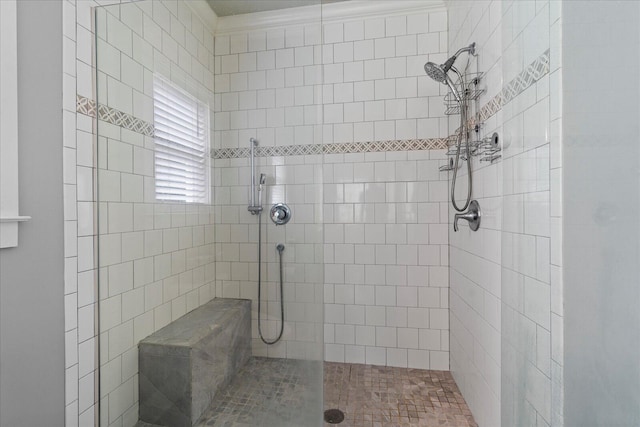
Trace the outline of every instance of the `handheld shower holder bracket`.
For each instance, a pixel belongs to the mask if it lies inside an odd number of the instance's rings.
[[[461,149],[461,159],[466,161],[471,157],[479,157],[481,162],[488,162],[492,163],[501,158],[502,144],[497,132],[493,132],[493,133],[479,140],[474,140],[469,142],[469,152],[467,152],[466,147],[462,146]],[[457,147],[451,145],[446,153],[450,160],[447,165],[440,168],[441,171],[448,171],[454,169],[453,160],[457,153]]]
[[[247,210],[253,215],[255,215],[261,213],[263,210],[263,208],[264,207],[256,205],[258,206],[248,206]]]

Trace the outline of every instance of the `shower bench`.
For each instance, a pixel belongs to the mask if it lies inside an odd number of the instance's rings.
[[[251,301],[242,299],[227,299],[217,298],[188,313],[139,342],[139,421],[162,426],[181,427],[194,425],[213,400],[216,394],[229,384],[239,369],[247,362],[251,355]]]

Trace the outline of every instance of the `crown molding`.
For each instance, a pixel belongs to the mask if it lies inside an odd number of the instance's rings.
[[[192,11],[195,14],[200,18],[205,26],[209,29],[212,34],[215,34],[218,23],[220,19],[211,8],[208,3],[204,0],[184,0],[184,2]]]
[[[374,17],[401,15],[411,12],[429,10],[445,10],[445,3],[441,0],[395,0],[391,1],[369,0],[351,0],[349,1],[339,2],[322,5],[322,18],[323,22],[339,21],[346,21],[352,19],[358,19]]]
[[[430,10],[446,10],[443,0],[400,0],[390,1],[368,0],[351,0],[342,2],[298,7],[293,8],[221,17],[217,17],[216,35],[288,26],[322,22],[322,23],[347,21],[357,19],[376,17],[384,17],[405,14],[412,12]]]

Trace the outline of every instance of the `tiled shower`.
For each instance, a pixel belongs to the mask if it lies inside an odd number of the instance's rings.
[[[285,299],[289,321],[282,343],[268,347],[255,340],[256,354],[295,358],[304,356],[304,343],[321,333],[322,313],[312,314],[314,302],[323,301],[325,361],[448,369],[446,173],[439,173],[447,124],[441,108],[441,87],[425,78],[419,64],[426,56],[435,60],[446,55],[445,12],[440,8],[422,10],[417,13],[398,13],[394,18],[360,18],[363,12],[337,17],[323,25],[314,17],[309,23],[268,30],[231,31],[215,35],[216,112],[213,155],[218,245],[216,296],[256,298],[255,249],[257,231],[256,218],[245,213],[250,176],[247,148],[250,137],[259,139],[258,169],[267,175],[266,207],[279,202],[289,203],[293,212],[292,222],[279,228],[268,221],[264,250],[268,258],[268,282],[272,288],[269,306],[271,318],[278,318],[275,289],[277,274],[276,243],[285,242]],[[272,320],[270,335],[277,328]]]
[[[285,14],[277,21],[222,17],[200,20],[209,13],[180,1],[126,2],[64,1],[65,263],[66,425],[134,426],[138,419],[138,341],[214,298],[251,298],[253,356],[450,371],[479,426],[563,425],[574,412],[565,413],[565,364],[575,361],[565,355],[565,301],[571,295],[563,286],[563,252],[578,244],[563,241],[563,109],[572,93],[563,91],[563,52],[574,40],[563,36],[564,7],[560,1],[455,1],[389,2],[345,1]],[[209,105],[211,198],[208,204],[156,203],[154,186],[153,73],[160,73]],[[468,70],[481,73],[484,92],[474,104],[479,140],[497,131],[503,143],[500,159],[490,163],[473,157],[474,197],[482,206],[482,228],[474,233],[463,223],[459,232],[453,233],[448,149],[459,124],[456,116],[445,116],[446,87],[429,79],[422,68],[427,60],[442,64],[454,51],[476,41],[478,54],[467,63]],[[283,201],[293,209],[292,222],[278,227],[262,214],[263,329],[268,338],[277,335],[280,298],[285,304],[284,338],[274,346],[263,345],[257,334],[257,218],[249,212],[249,138],[258,139],[257,170],[267,175],[264,207]],[[284,243],[284,292],[280,296],[277,243]],[[460,169],[458,197],[466,192],[464,168]]]

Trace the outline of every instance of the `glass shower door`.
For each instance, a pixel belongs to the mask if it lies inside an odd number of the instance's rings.
[[[305,23],[292,27],[250,27],[225,32],[225,18],[220,16],[214,29],[184,2],[148,0],[96,8],[96,100],[83,100],[97,117],[96,161],[99,294],[99,379],[100,425],[134,426],[139,420],[167,426],[179,425],[172,421],[162,421],[160,414],[174,413],[177,407],[193,405],[180,416],[194,417],[196,403],[175,403],[174,397],[189,399],[191,393],[178,393],[181,365],[153,364],[157,388],[151,401],[142,396],[147,375],[142,375],[141,341],[160,348],[164,339],[214,300],[250,300],[250,358],[227,375],[220,390],[200,390],[209,397],[198,418],[189,419],[184,425],[226,425],[227,421],[255,425],[320,425],[322,421],[323,327],[323,270],[321,97],[317,96],[322,71],[315,58],[320,52],[320,8],[313,9]],[[264,172],[262,216],[248,212],[250,174],[248,150],[250,137],[258,140],[255,165],[257,176]],[[269,218],[269,209],[275,203],[286,203],[293,213],[289,224],[276,226]],[[261,272],[261,329],[267,342],[276,338],[282,324],[280,302],[284,301],[283,337],[273,345],[264,344],[258,333],[258,268]],[[229,359],[241,358],[242,350],[222,343],[213,350],[230,353]],[[229,336],[238,324],[230,322],[219,335]],[[312,62],[302,66],[297,52]],[[218,306],[210,316],[224,318]],[[144,419],[146,412],[160,418]],[[258,220],[262,235],[258,240]]]
[[[97,119],[97,200],[98,228],[100,370],[100,425],[134,426],[139,419],[139,362],[138,345],[142,340],[215,297],[215,260],[211,173],[209,157],[213,102],[213,37],[184,2],[142,1],[96,8],[96,60],[97,94],[95,108]]]
[[[243,405],[229,405],[228,412],[237,411],[244,416],[220,416],[222,420],[250,425],[313,426],[322,424],[324,257],[323,238],[322,119],[321,10],[319,1],[308,7],[219,17],[215,40],[215,126],[212,155],[214,165],[216,241],[216,295],[228,298],[247,298],[252,300],[252,339],[254,359],[249,363],[252,381],[237,385],[236,396],[248,397]],[[271,209],[278,204],[286,204],[292,214],[287,224],[277,225],[271,220]],[[281,15],[294,19],[295,23],[274,25]]]

